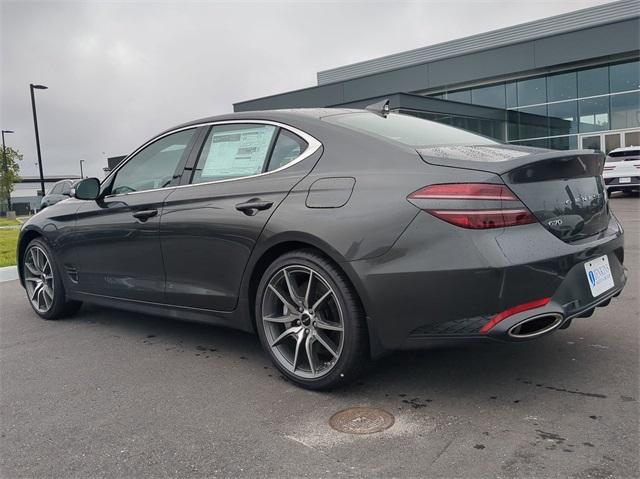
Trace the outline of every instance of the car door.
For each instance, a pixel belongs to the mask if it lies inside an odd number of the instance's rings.
[[[190,128],[166,135],[148,144],[123,163],[103,184],[103,191],[99,200],[85,202],[78,211],[74,239],[75,258],[73,268],[78,290],[85,293],[142,301],[163,303],[165,299],[164,292],[164,273],[159,238],[159,224],[164,199],[170,194],[178,183],[187,157],[195,142],[196,128]]]
[[[166,274],[166,296],[170,304],[210,310],[229,311],[235,309],[243,273],[255,244],[270,216],[292,188],[310,172],[321,153],[321,144],[304,132],[270,122],[252,122],[246,121],[212,125],[202,146],[188,166],[193,171],[190,180],[183,176],[186,185],[178,188],[166,199],[160,225],[162,249]]]

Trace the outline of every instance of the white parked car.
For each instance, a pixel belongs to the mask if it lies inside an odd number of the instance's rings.
[[[611,151],[607,156],[603,172],[607,193],[610,194],[614,191],[622,191],[628,193],[640,191],[640,146],[629,146],[631,147],[618,148]]]

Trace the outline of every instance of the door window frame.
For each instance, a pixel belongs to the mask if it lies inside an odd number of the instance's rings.
[[[196,148],[194,148],[188,158],[179,188],[186,187],[193,187],[219,183],[243,180],[273,174],[293,166],[298,163],[311,156],[322,147],[322,143],[314,137],[307,133],[297,128],[277,121],[267,120],[256,120],[248,118],[240,120],[222,120],[202,123],[201,126],[206,127]],[[192,177],[195,171],[199,157],[209,136],[210,131],[215,126],[226,125],[228,124],[254,124],[275,126],[276,130],[273,137],[261,172],[256,174],[225,179],[207,181],[196,183],[191,183]],[[267,166],[275,145],[275,142],[281,130],[285,129],[298,136],[307,142],[307,148],[297,157],[288,163],[279,168],[270,171],[266,171]]]
[[[207,161],[201,157],[208,140],[213,133],[213,129],[217,126],[224,126],[224,124],[215,124],[208,127],[201,144],[199,146],[198,151],[193,160],[191,168],[185,168],[185,171],[190,171],[190,174],[184,175],[186,180],[183,184],[193,185],[211,183],[236,179],[242,179],[260,175],[266,172],[272,156],[276,142],[283,128],[280,126],[276,126],[270,139],[262,165],[260,172],[252,175],[239,176],[221,180],[217,180],[203,181],[195,183],[194,180],[200,161]],[[265,125],[265,123],[254,121],[236,123],[240,126],[247,125]],[[282,166],[287,166],[299,158],[297,157],[290,162]],[[303,151],[301,155],[305,152]]]
[[[101,190],[100,197],[105,198],[112,198],[145,193],[163,190],[178,186],[187,161],[198,142],[202,133],[197,125],[190,126],[166,132],[153,138],[138,148],[124,159],[117,166],[101,183]],[[173,178],[169,185],[161,188],[154,188],[145,190],[128,192],[115,194],[111,194],[111,188],[119,170],[135,158],[138,154],[148,147],[168,136],[183,131],[189,130],[193,129],[194,133],[187,144],[179,160],[173,173]]]
[[[169,135],[190,129],[197,129],[185,151],[174,173],[175,183],[161,189],[193,187],[224,182],[236,181],[273,174],[293,166],[314,154],[323,146],[321,142],[311,135],[297,128],[278,121],[249,119],[206,121],[170,130],[153,138],[136,149],[121,162],[101,183],[101,197],[106,198],[139,194],[161,190],[156,189],[124,193],[116,195],[105,194],[109,189],[119,169],[125,165],[141,151],[153,143]],[[198,158],[203,148],[209,132],[212,126],[230,124],[263,124],[276,126],[279,134],[280,129],[285,129],[292,133],[297,135],[307,142],[307,147],[297,158],[277,169],[270,171],[264,171],[255,175],[197,183],[190,183],[192,174]]]

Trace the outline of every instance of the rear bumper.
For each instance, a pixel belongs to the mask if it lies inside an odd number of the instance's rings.
[[[510,335],[509,330],[521,321],[539,315],[554,314],[561,318],[552,330],[606,302],[622,290],[626,282],[626,273],[624,268],[623,231],[613,215],[607,230],[594,237],[572,244],[563,242],[538,224],[534,224],[493,230],[465,230],[445,223],[425,213],[418,215],[389,252],[378,258],[349,263],[361,283],[362,298],[368,318],[374,353],[386,350],[420,348],[440,339],[496,339],[513,341],[524,340]],[[607,254],[615,286],[594,299],[591,293],[584,267],[584,262]],[[484,334],[480,331],[495,315],[513,307],[540,298],[551,298],[545,306],[509,316]]]
[[[631,188],[636,189],[640,187],[640,176],[626,176],[606,177],[604,178],[606,190],[618,190]],[[624,178],[630,178],[630,183],[621,183],[619,179]]]

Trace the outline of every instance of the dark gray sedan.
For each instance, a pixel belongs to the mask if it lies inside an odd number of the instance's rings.
[[[569,326],[574,318],[588,316],[620,293],[626,282],[622,228],[609,209],[603,183],[603,155],[593,151],[554,151],[503,144],[447,125],[381,110],[377,111],[325,109],[252,112],[202,119],[167,130],[133,152],[105,180],[87,179],[76,185],[74,197],[34,216],[22,227],[18,252],[20,277],[34,311],[44,319],[57,319],[75,312],[83,301],[153,314],[203,321],[255,332],[281,373],[304,387],[320,389],[351,381],[371,359],[392,350],[423,347],[437,339],[526,341]]]

